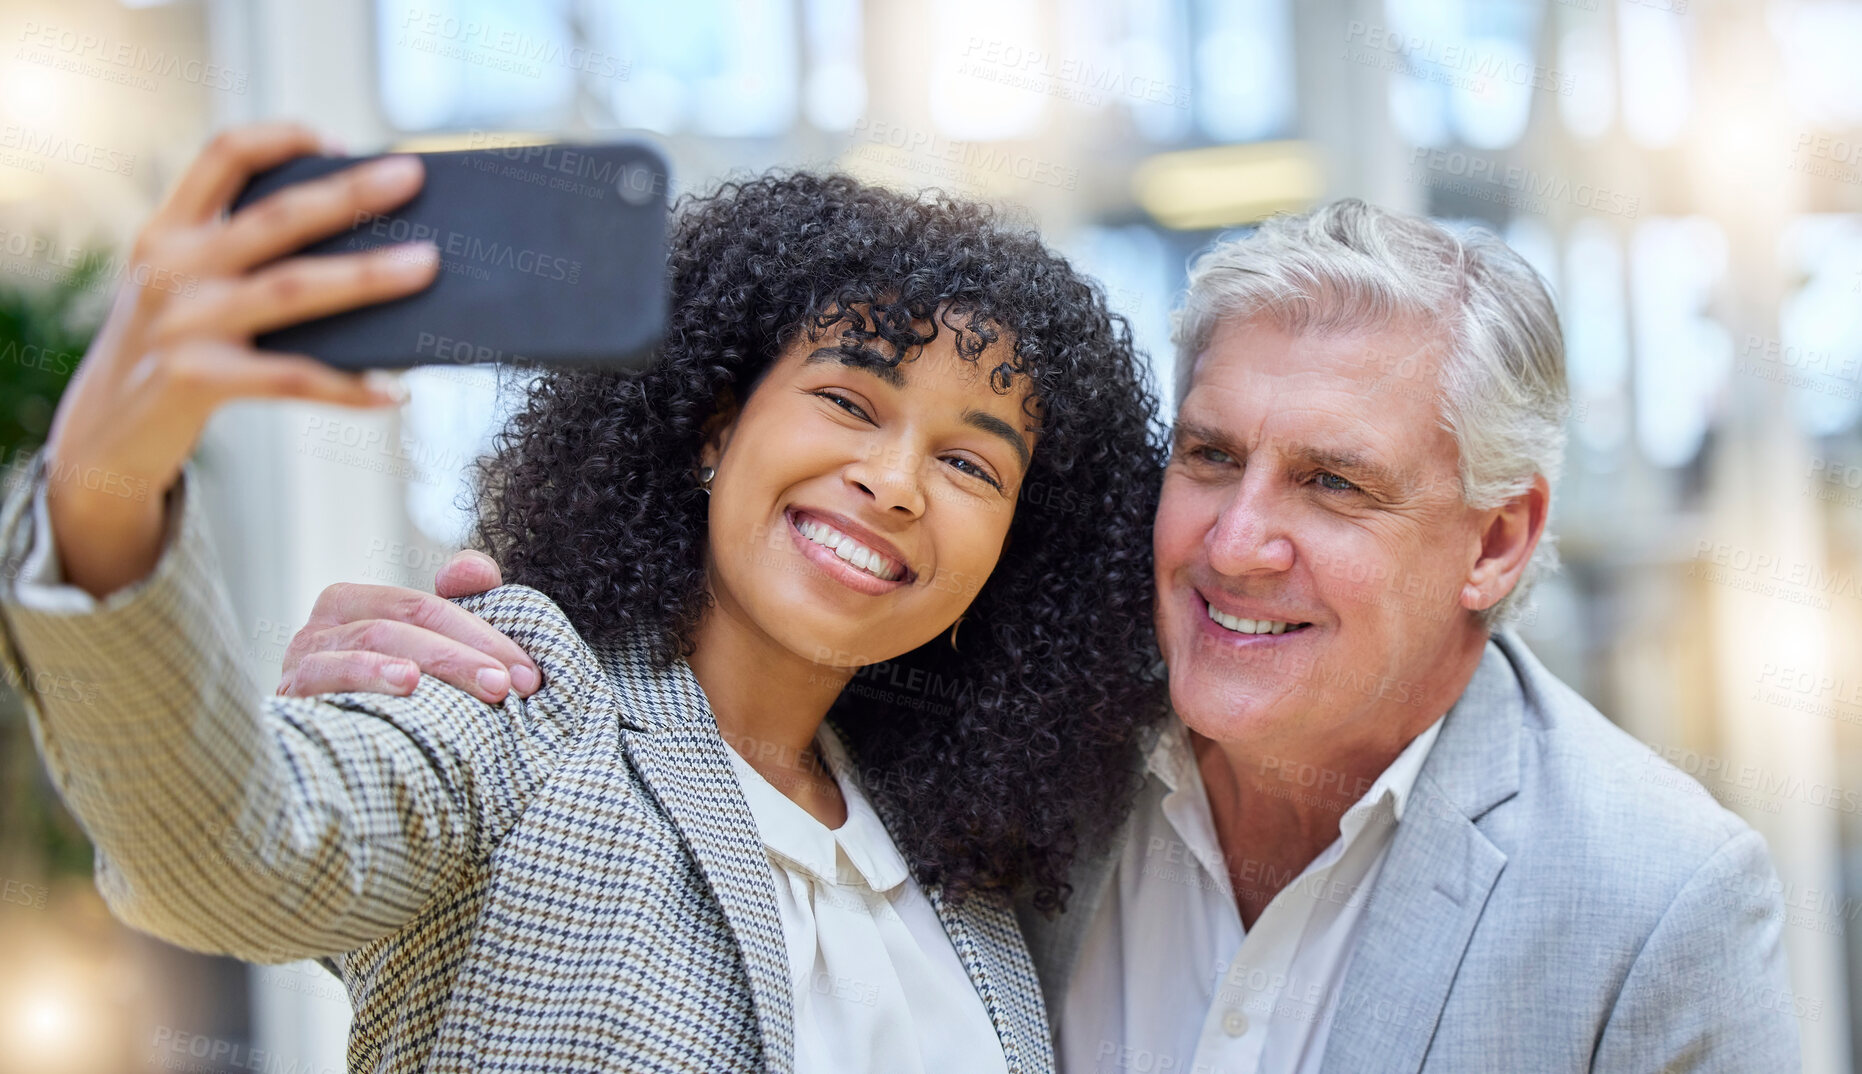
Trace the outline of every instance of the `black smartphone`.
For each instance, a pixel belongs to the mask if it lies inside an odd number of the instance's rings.
[[[414,295],[309,321],[257,337],[261,349],[307,354],[344,369],[395,368],[444,363],[509,362],[644,369],[663,334],[666,315],[667,165],[655,148],[641,143],[573,145],[555,144],[418,154],[426,167],[424,185],[412,200],[384,214],[359,214],[352,228],[306,248],[303,253],[346,253],[423,239],[438,247],[442,267],[433,285]],[[304,157],[255,176],[235,202],[233,211],[286,186],[352,166],[364,158]]]

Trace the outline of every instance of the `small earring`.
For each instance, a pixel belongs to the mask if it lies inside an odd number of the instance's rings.
[[[953,651],[957,651],[957,636],[958,630],[967,616],[967,613],[959,616],[958,620],[954,623],[949,634],[948,640]]]
[[[711,484],[716,475],[716,468],[709,466],[702,466],[698,472],[700,488],[709,495],[711,491]]]

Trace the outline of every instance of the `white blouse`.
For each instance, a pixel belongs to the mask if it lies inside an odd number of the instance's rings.
[[[849,757],[835,735],[824,723],[816,741],[845,798],[848,818],[840,828],[830,829],[773,786],[733,750],[729,755],[767,851],[789,956],[795,1021],[795,1070],[800,1074],[1005,1072],[1006,1062],[998,1035],[943,926],[873,808],[849,773]]]

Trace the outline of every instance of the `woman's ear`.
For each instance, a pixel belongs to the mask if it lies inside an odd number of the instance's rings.
[[[703,437],[698,465],[717,468],[733,435],[741,410],[728,390],[719,396],[718,409],[706,422],[702,429]]]

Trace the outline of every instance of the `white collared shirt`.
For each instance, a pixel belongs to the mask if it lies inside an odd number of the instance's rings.
[[[768,853],[789,957],[795,1018],[795,1070],[800,1074],[885,1071],[889,1074],[1006,1073],[1006,1061],[999,1036],[941,922],[873,808],[849,772],[848,756],[835,735],[824,723],[816,740],[846,800],[847,820],[831,830],[776,788],[733,750],[728,752]]]
[[[1411,792],[1443,722],[1439,719],[1413,741],[1341,817],[1339,837],[1271,899],[1251,930],[1243,928],[1205,790],[1185,727],[1173,717],[1148,758],[1148,769],[1169,791],[1155,807],[1142,807],[1086,934],[1057,1023],[1062,1074],[1139,1071],[1157,1074],[1317,1074],[1362,913]],[[1262,863],[1239,862],[1240,882],[1272,887],[1286,879]],[[1287,795],[1311,794],[1320,772],[1288,769]]]

